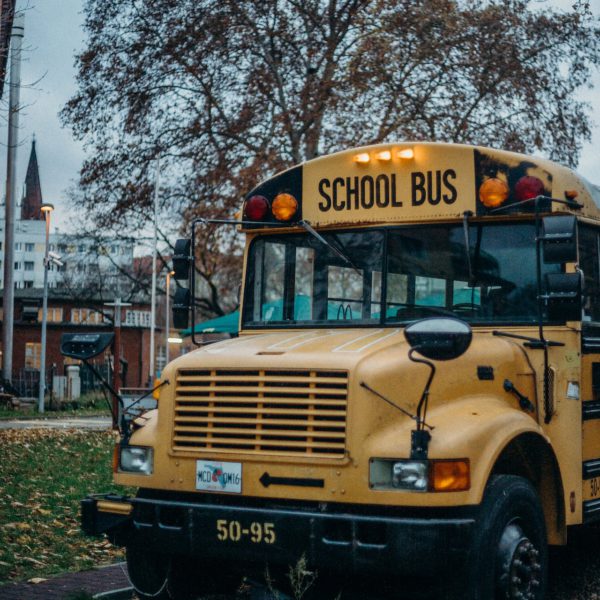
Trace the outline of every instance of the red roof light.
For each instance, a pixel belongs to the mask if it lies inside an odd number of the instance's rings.
[[[531,176],[524,176],[517,181],[514,189],[515,193],[515,197],[517,201],[523,201],[535,198],[539,196],[543,196],[545,193],[544,183],[539,178]]]
[[[245,206],[245,216],[252,221],[259,221],[265,217],[269,210],[269,202],[264,196],[256,195],[248,199]]]

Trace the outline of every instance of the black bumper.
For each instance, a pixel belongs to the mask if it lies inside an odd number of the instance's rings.
[[[121,545],[136,543],[149,550],[162,553],[193,556],[239,564],[263,564],[287,566],[295,563],[303,554],[317,568],[345,572],[363,572],[426,577],[446,572],[456,573],[464,567],[475,521],[473,516],[441,517],[438,512],[427,516],[404,516],[387,511],[355,513],[338,506],[335,512],[322,511],[318,508],[250,506],[161,499],[125,498],[109,495],[89,497],[82,501],[82,528],[89,536],[107,533],[114,542]],[[132,516],[127,516],[97,511],[97,500],[122,500],[133,504]],[[265,524],[271,524],[274,538],[270,535],[263,535]],[[219,523],[227,532],[226,539],[219,539]],[[258,542],[258,528],[260,523],[262,539]],[[238,540],[230,539],[230,532]]]

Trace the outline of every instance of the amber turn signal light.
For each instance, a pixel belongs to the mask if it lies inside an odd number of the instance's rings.
[[[160,392],[160,388],[161,380],[157,378],[154,382],[152,394],[153,399],[157,400],[158,401],[159,400]]]
[[[509,197],[509,188],[506,182],[497,178],[489,178],[483,182],[479,189],[479,198],[483,205],[489,208],[494,208],[500,206]]]
[[[430,486],[433,492],[438,492],[462,491],[470,489],[470,467],[468,459],[461,459],[457,460],[435,460],[431,463]]]
[[[279,193],[274,199],[272,203],[272,213],[275,218],[280,221],[287,221],[291,220],[298,210],[298,202],[290,193]]]

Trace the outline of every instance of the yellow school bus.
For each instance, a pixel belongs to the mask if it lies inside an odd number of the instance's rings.
[[[226,591],[240,581],[236,573],[276,573],[304,557],[309,569],[343,578],[384,579],[401,594],[410,580],[459,598],[540,600],[545,597],[549,545],[566,544],[569,528],[600,519],[600,190],[569,169],[546,160],[488,148],[438,143],[402,143],[357,148],[310,160],[266,180],[247,194],[235,226],[246,238],[238,337],[202,347],[171,362],[163,371],[157,409],[139,418],[115,450],[114,482],[139,489],[135,498],[106,493],[83,500],[83,529],[90,534],[105,534],[126,548],[130,577],[141,598],[184,598],[208,591]],[[205,222],[196,222],[191,240],[178,241],[174,267],[179,280],[192,279],[175,300],[176,321],[184,327],[193,303],[195,282],[191,262]]]

